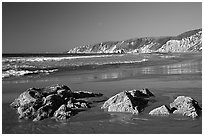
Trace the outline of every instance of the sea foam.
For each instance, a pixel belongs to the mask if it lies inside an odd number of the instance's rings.
[[[123,64],[131,64],[144,62],[149,60],[146,58],[142,58],[139,56],[123,54],[110,54],[106,55],[100,55],[82,56],[78,56],[58,57],[9,57],[3,58],[2,63],[2,78],[14,77],[25,76],[23,75],[44,74],[49,74],[57,71],[66,70],[75,70],[81,67],[82,68],[86,67],[87,68],[92,68],[96,66],[110,65]]]

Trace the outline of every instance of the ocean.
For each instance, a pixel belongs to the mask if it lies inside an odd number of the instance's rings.
[[[3,133],[29,133],[78,133],[82,134],[93,133],[113,133],[117,134],[142,133],[150,134],[155,133],[163,133],[168,134],[183,133],[187,134],[192,133],[202,133],[202,116],[196,119],[192,119],[184,116],[154,117],[147,114],[150,110],[158,106],[172,102],[178,95],[190,96],[199,102],[202,107],[202,53],[159,53],[141,54],[133,53],[131,54],[3,54],[2,61],[2,129]],[[9,107],[9,104],[24,91],[31,87],[45,87],[54,84],[63,84],[69,86],[73,91],[78,90],[84,90],[94,92],[102,93],[108,98],[124,90],[147,88],[155,95],[155,102],[151,104],[139,115],[135,115],[124,113],[109,113],[99,109],[103,103],[99,103],[94,107],[78,114],[65,122],[58,122],[52,119],[48,119],[34,123],[30,120],[19,120],[15,111]]]
[[[84,56],[80,55],[70,55],[58,54],[58,56],[50,54],[27,54],[23,55],[3,55],[2,64],[2,78],[6,78],[23,76],[32,75],[30,76],[37,75],[44,75],[52,73],[58,71],[70,71],[80,69],[92,69],[100,67],[103,67],[107,65],[111,65],[130,64],[137,63],[147,61],[147,59],[140,57],[142,56],[136,55],[129,55],[125,54],[117,55],[88,55]]]

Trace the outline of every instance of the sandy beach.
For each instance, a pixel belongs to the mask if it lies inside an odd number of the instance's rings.
[[[103,133],[108,134],[113,133],[117,134],[128,133],[144,133],[148,134],[156,133],[177,134],[181,133],[185,134],[193,133],[195,134],[202,133],[202,117],[194,119],[183,116],[174,115],[167,117],[153,117],[147,114],[154,108],[171,102],[179,95],[189,96],[195,99],[202,107],[202,63],[201,59],[202,55],[201,53],[196,53],[194,54],[187,54],[174,61],[165,62],[157,64],[158,63],[149,63],[136,68],[131,65],[123,65],[111,68],[107,68],[88,70],[78,70],[70,72],[61,72],[52,74],[38,78],[29,78],[9,79],[3,80],[2,99],[3,133],[81,133]],[[108,98],[124,90],[147,88],[156,96],[145,109],[145,110],[138,115],[134,115],[126,113],[109,113],[102,110],[100,108],[104,102],[99,102],[92,108],[82,112],[72,117],[67,122],[57,122],[52,119],[48,119],[37,122],[33,122],[30,120],[20,120],[14,110],[9,107],[9,104],[22,93],[22,92],[31,87],[44,87],[55,84],[63,84],[69,86],[73,91],[78,90],[84,90],[93,92],[102,93]]]

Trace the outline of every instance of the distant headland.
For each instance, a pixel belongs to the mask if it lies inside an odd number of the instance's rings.
[[[197,29],[189,31],[188,31],[176,36],[172,36],[154,37],[146,37],[129,39],[124,41],[112,41],[97,43],[97,44],[78,46],[66,52],[68,53],[79,53],[77,54],[84,53],[82,54],[91,53],[148,53],[159,52],[163,53],[174,52],[198,52],[202,51],[202,29]]]

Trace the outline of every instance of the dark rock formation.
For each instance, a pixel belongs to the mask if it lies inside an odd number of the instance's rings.
[[[56,118],[61,120],[65,120],[69,118],[73,115],[73,110],[72,112],[71,108],[69,108],[64,104],[60,106],[58,110],[55,111],[54,116]]]
[[[148,113],[151,115],[157,115],[155,116],[160,115],[164,115],[165,116],[170,114],[170,110],[169,109],[166,105],[163,105],[159,107],[154,109]]]
[[[74,48],[68,51],[67,53],[142,53],[163,52],[197,52],[202,50],[202,29],[195,29],[197,30],[192,30],[181,34],[176,36],[172,36],[154,37],[148,37],[136,38],[123,41],[111,41],[94,44],[90,45],[86,45]]]
[[[19,118],[32,119],[35,121],[41,120],[46,118],[53,117],[53,116],[59,119],[67,119],[71,116],[74,115],[81,110],[85,109],[90,108],[89,102],[88,102],[84,100],[80,100],[79,98],[98,97],[102,96],[102,94],[96,93],[96,94],[91,92],[83,91],[74,92],[70,90],[70,88],[64,85],[52,85],[54,86],[50,86],[43,88],[32,88],[28,89],[24,92],[16,99],[10,105],[12,108],[17,109],[17,113],[19,114]]]
[[[145,99],[144,96],[147,98],[148,98],[154,95],[148,90],[147,92],[147,89],[144,89],[140,91],[138,90],[125,91],[118,94],[117,94],[106,101],[101,108],[104,109],[105,109],[109,112],[129,112],[135,114],[137,114],[143,110],[146,106],[148,102],[148,99]]]
[[[199,103],[193,99],[194,98],[182,96],[178,96],[171,104],[170,102],[170,107],[172,110],[173,114],[180,114],[194,118],[198,117],[201,111],[201,107],[197,104]]]
[[[44,96],[47,96],[51,94],[55,94],[66,93],[68,96],[68,94],[72,94],[72,92],[70,88],[64,85],[57,85],[59,84],[56,85],[48,86],[44,88],[43,88],[38,89],[43,93]]]
[[[154,96],[148,89],[144,88],[145,89],[137,90],[133,90],[129,91],[129,94],[130,92],[133,97],[137,97],[148,98]]]
[[[76,100],[75,98],[71,98],[67,103],[67,107],[69,108],[76,109],[84,109],[89,108],[89,106],[88,102],[87,102],[83,100]]]
[[[36,121],[41,120],[45,118],[51,117],[56,110],[63,104],[65,103],[65,100],[60,95],[56,94],[50,94],[52,95],[48,95],[45,99],[43,105],[45,106],[40,107],[37,111],[37,115],[36,115],[37,117],[33,120]]]

